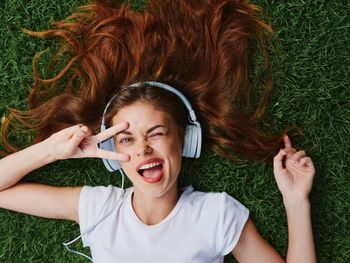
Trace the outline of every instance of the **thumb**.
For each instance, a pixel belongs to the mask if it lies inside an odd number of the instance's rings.
[[[283,157],[287,154],[285,150],[284,149],[280,149],[280,150],[276,156],[274,157],[273,161],[274,169],[274,173],[275,175],[280,173],[286,170],[283,167]]]

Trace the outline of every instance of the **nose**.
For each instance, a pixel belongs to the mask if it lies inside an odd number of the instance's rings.
[[[136,156],[148,155],[152,153],[153,151],[152,147],[150,146],[146,140],[143,140],[139,142],[136,149]]]

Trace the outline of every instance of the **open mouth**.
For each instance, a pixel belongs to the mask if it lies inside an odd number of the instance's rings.
[[[149,160],[151,162],[147,162],[137,168],[137,172],[142,176],[143,180],[147,182],[148,183],[155,183],[160,182],[164,174],[164,161],[161,160],[157,158]]]
[[[156,176],[156,175],[162,171],[163,167],[163,163],[161,162],[155,162],[153,163],[147,164],[140,167],[137,171],[141,176],[150,177]]]

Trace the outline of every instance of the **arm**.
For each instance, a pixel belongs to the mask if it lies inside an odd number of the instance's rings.
[[[278,187],[282,194],[288,222],[288,232],[289,238],[287,256],[287,262],[313,263],[317,262],[312,230],[311,217],[311,205],[308,197],[312,187],[313,179],[315,175],[315,169],[312,161],[310,157],[307,157],[305,151],[296,151],[292,146],[292,144],[287,134],[284,138],[285,148],[278,153],[274,159],[274,174]],[[286,156],[285,165],[284,169],[282,162],[285,155]]]
[[[32,171],[57,160],[62,159],[74,158],[95,157],[115,159],[123,161],[128,160],[128,155],[104,151],[98,148],[97,144],[101,141],[112,136],[116,133],[127,128],[127,124],[123,123],[114,126],[94,136],[91,135],[91,131],[86,126],[78,125],[67,128],[54,134],[49,138],[41,142],[3,158],[0,161],[0,171],[4,171],[0,174],[0,207],[12,210],[42,217],[72,220],[78,222],[78,203],[81,187],[55,187],[30,183],[24,184],[18,183],[24,176]]]
[[[315,171],[313,164],[310,158],[306,156],[304,151],[295,152],[287,135],[284,139],[285,144],[285,148],[278,153],[274,159],[274,174],[278,187],[282,194],[283,200],[287,215],[289,241],[286,261],[263,239],[250,219],[247,222],[241,234],[240,239],[232,253],[239,262],[283,262],[312,263],[316,262],[316,256],[313,238],[311,219],[310,204],[308,196],[311,189]],[[285,169],[282,164],[284,155],[286,156]]]
[[[41,142],[24,149],[20,151],[5,157],[0,160],[0,169],[1,173],[0,180],[0,192],[14,185],[20,180],[27,174],[39,168],[55,161],[54,157],[48,150],[48,140],[46,140]]]
[[[45,185],[30,183],[20,183],[0,192],[0,207],[6,209],[37,216],[49,218],[71,220],[79,223],[78,210],[78,206],[81,187],[54,187]]]
[[[284,263],[285,261],[269,243],[265,240],[261,236],[252,220],[249,218],[245,225],[243,229],[239,240],[232,252],[232,255],[240,262],[248,262],[271,263]]]

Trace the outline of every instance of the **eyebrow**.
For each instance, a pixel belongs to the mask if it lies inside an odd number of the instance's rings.
[[[159,128],[163,128],[167,129],[168,128],[164,125],[156,125],[152,127],[148,129],[147,128],[146,134],[148,134],[155,130],[155,129]],[[116,134],[115,136],[119,135],[120,134],[131,135],[133,134],[129,131],[127,130],[123,130],[125,131],[122,131]]]

